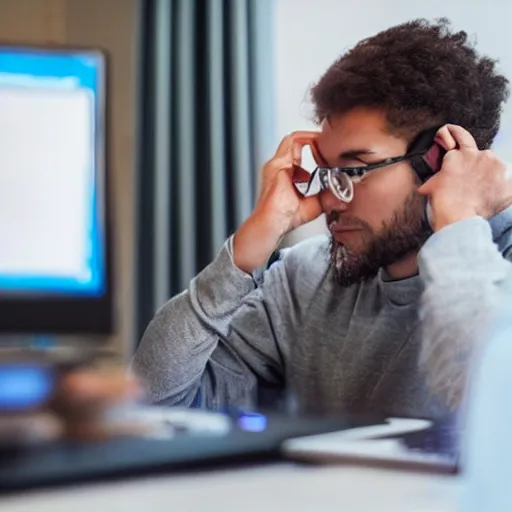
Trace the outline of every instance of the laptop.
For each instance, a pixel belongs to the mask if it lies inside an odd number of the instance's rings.
[[[461,467],[459,462],[461,431],[457,425],[450,421],[434,421],[418,418],[399,418],[389,417],[383,424],[357,427],[351,430],[325,433],[284,440],[281,450],[284,457],[292,460],[325,464],[344,463],[397,468],[451,474],[458,473]]]

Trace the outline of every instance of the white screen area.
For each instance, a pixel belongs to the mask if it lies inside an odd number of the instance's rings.
[[[80,88],[61,90],[0,88],[0,276],[68,277],[84,281],[90,279],[89,256],[89,232],[91,224],[91,199],[93,162],[91,154],[94,116],[93,97],[90,91]]]

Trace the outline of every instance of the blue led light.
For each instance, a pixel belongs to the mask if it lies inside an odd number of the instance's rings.
[[[238,426],[242,429],[248,431],[256,432],[260,432],[265,430],[267,426],[267,419],[264,415],[256,413],[248,413],[241,415],[238,419]]]

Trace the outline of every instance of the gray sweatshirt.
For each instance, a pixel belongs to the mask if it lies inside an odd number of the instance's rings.
[[[214,261],[191,281],[189,288],[173,298],[159,310],[147,329],[132,362],[132,371],[146,384],[150,401],[215,409],[227,406],[252,406],[262,392],[285,390],[288,400],[307,412],[340,412],[347,410],[391,415],[442,418],[459,402],[472,352],[476,344],[485,339],[485,331],[498,307],[507,303],[512,310],[512,227],[512,207],[488,222],[481,218],[471,218],[446,227],[430,237],[419,253],[419,275],[400,280],[391,280],[383,269],[373,280],[343,288],[334,281],[328,263],[328,240],[326,236],[314,237],[281,252],[281,257],[256,279],[240,270],[233,264],[229,239]]]

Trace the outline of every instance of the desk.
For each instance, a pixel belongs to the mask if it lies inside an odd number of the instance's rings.
[[[120,482],[29,493],[25,495],[0,497],[0,511],[5,512],[87,512],[95,510],[99,512],[143,512],[196,511],[200,512],[231,511],[255,512],[288,511],[325,511],[432,512],[454,512],[459,510],[458,501],[461,485],[457,477],[347,466],[314,467],[282,463],[278,464],[198,473],[194,475],[166,476],[127,480]]]

